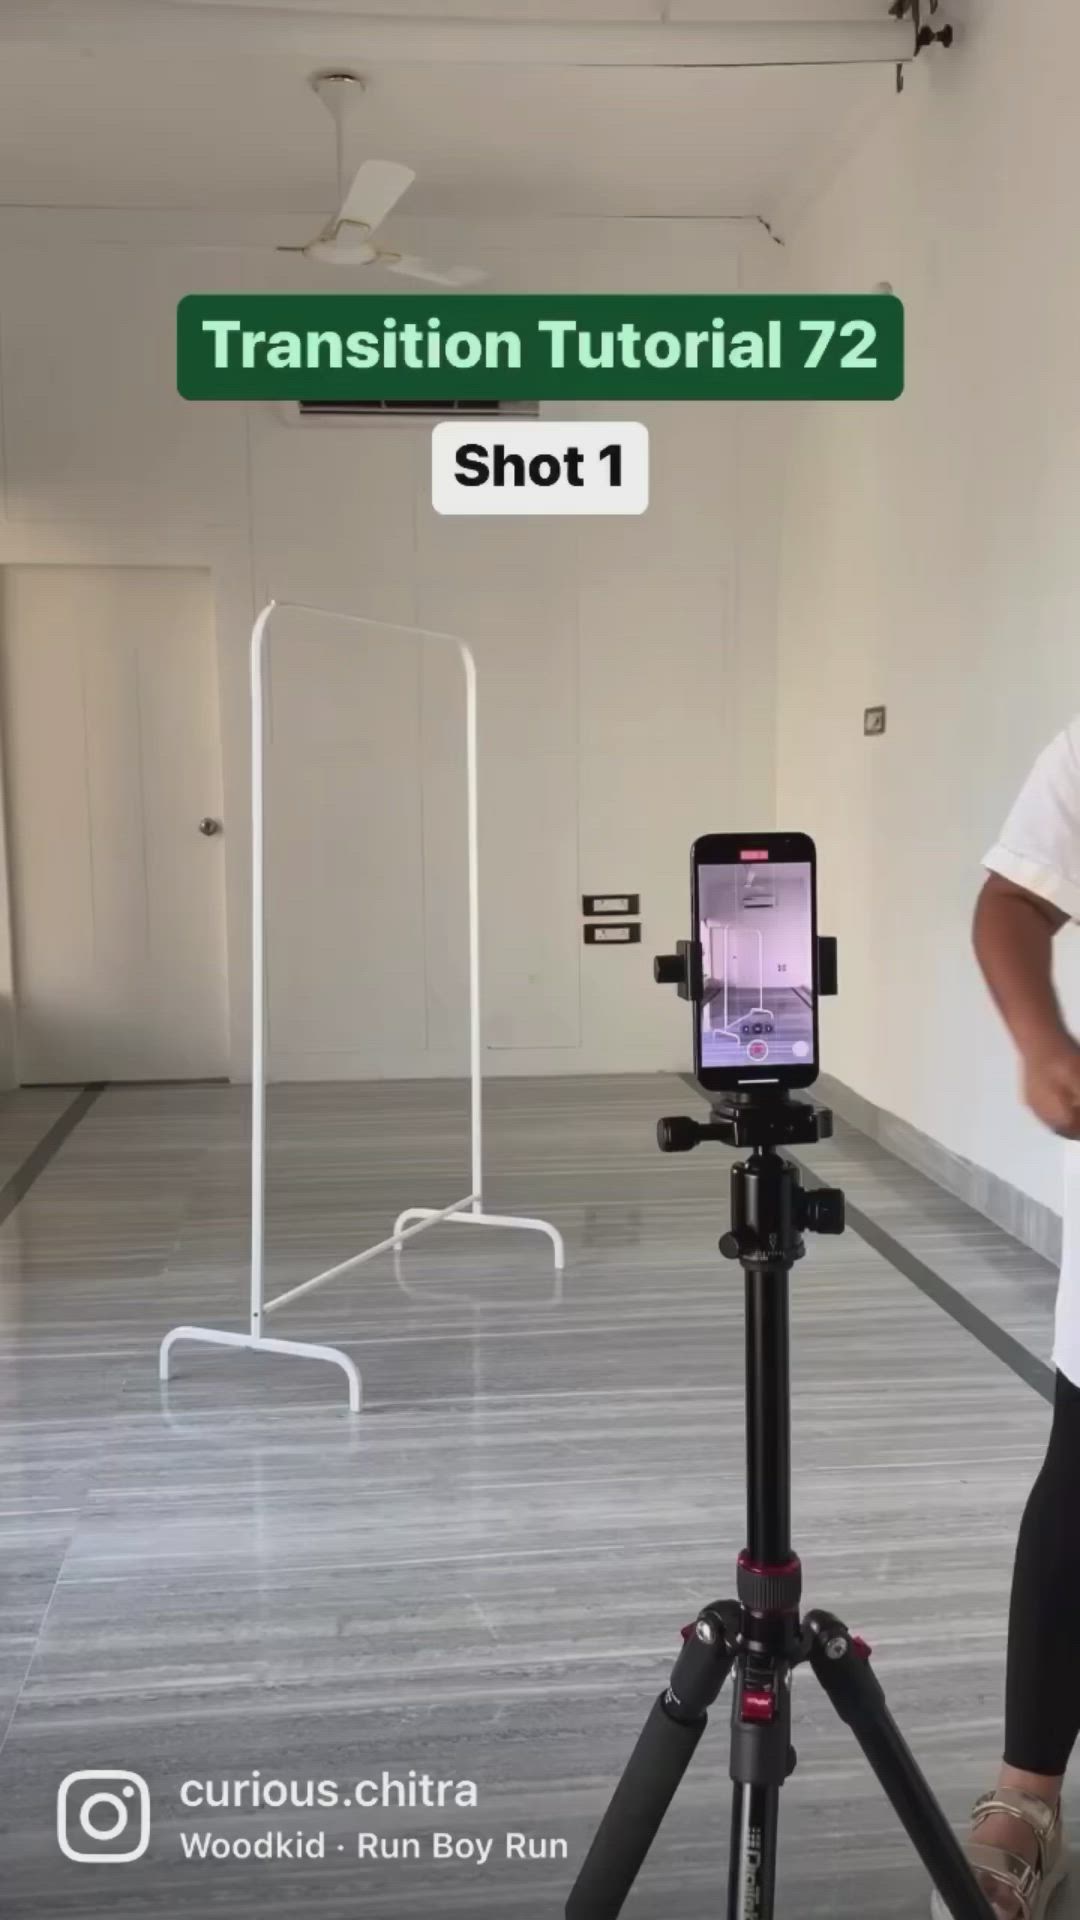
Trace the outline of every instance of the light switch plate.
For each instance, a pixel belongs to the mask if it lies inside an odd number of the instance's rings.
[[[636,916],[640,914],[640,895],[636,893],[607,893],[607,894],[582,895],[582,912],[585,917],[595,917],[607,915]]]
[[[884,705],[865,708],[864,713],[864,734],[868,736],[877,736],[884,735],[886,731],[887,710]]]

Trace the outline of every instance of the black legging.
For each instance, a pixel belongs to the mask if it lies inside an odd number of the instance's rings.
[[[1028,1502],[1019,1533],[1010,1612],[1006,1694],[1005,1763],[1017,1769],[1049,1776],[1063,1775],[1080,1729],[1080,1389],[1058,1373],[1051,1435],[1046,1459]]]

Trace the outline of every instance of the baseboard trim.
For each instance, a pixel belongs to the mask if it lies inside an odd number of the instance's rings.
[[[836,1114],[1052,1264],[1059,1265],[1061,1256],[1062,1224],[1060,1215],[999,1177],[963,1158],[829,1075],[821,1075],[813,1093],[833,1109]]]

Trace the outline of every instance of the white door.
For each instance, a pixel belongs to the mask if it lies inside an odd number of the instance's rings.
[[[209,575],[181,569],[15,566],[0,575],[4,775],[8,826],[18,1077],[23,1082],[213,1077],[228,1070],[221,769],[215,650]]]

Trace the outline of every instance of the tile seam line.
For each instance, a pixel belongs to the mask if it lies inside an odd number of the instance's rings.
[[[0,1227],[6,1223],[69,1138],[106,1089],[106,1082],[90,1082],[85,1084],[51,1124],[0,1188]]]

